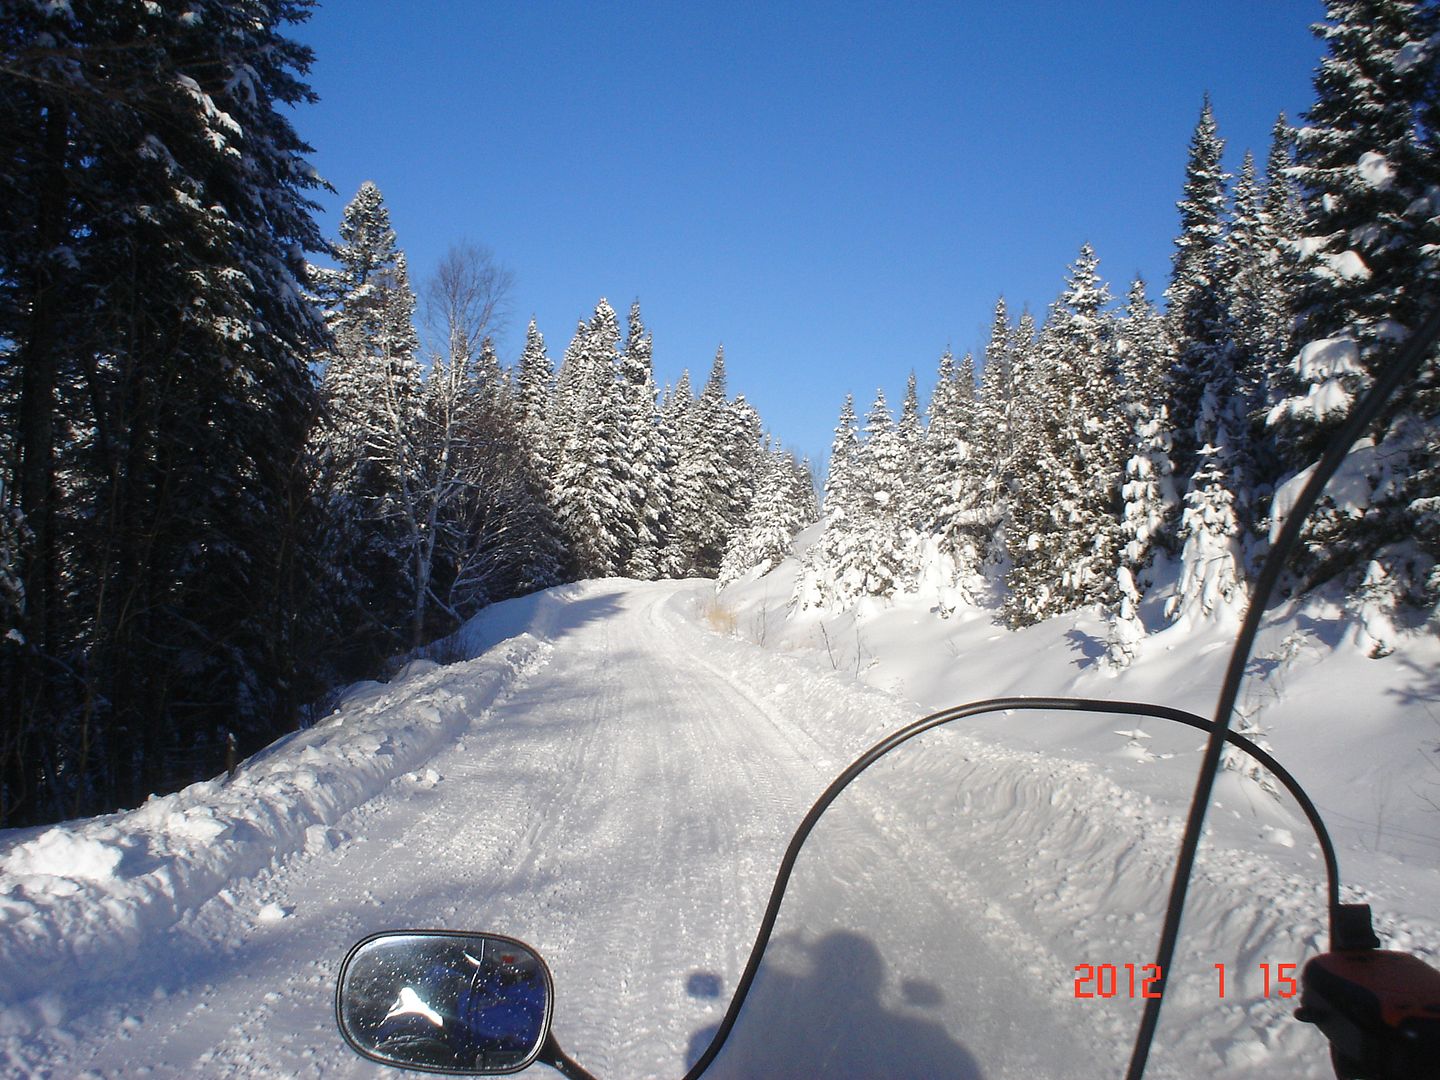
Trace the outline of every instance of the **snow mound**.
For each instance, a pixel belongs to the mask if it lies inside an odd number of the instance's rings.
[[[76,835],[63,828],[51,828],[35,839],[20,845],[14,850],[7,861],[7,870],[20,877],[37,876],[101,883],[113,880],[123,857],[123,851],[118,847],[93,837]]]
[[[202,782],[129,811],[57,826],[0,849],[0,1005],[10,1005],[121,969],[149,939],[220,893],[229,882],[254,875],[275,860],[299,852],[317,853],[337,846],[346,837],[332,826],[339,817],[375,796],[399,777],[432,786],[441,779],[425,762],[456,740],[499,699],[547,662],[552,646],[523,632],[472,659],[445,666],[416,661],[391,683],[353,687],[335,714],[311,729],[285,736],[241,765],[234,776]],[[260,923],[279,921],[290,912],[270,904],[255,916]]]

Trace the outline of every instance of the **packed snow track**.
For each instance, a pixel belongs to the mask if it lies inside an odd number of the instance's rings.
[[[416,665],[388,685],[356,688],[328,721],[251,760],[228,785],[219,780],[63,835],[72,850],[88,850],[99,868],[64,887],[98,912],[110,898],[113,925],[26,902],[64,878],[45,858],[60,832],[12,841],[0,912],[10,945],[87,928],[91,940],[0,1010],[0,1073],[39,1077],[374,1077],[388,1073],[345,1047],[333,1020],[334,977],[350,944],[375,930],[409,927],[491,930],[528,940],[549,962],[557,985],[555,1033],[566,1050],[600,1078],[679,1077],[706,1044],[743,966],[783,848],[810,803],[859,748],[915,714],[895,700],[800,658],[774,654],[726,633],[709,583],[595,581],[500,605],[459,635],[460,662]],[[877,765],[824,818],[800,864],[755,995],[711,1076],[1086,1078],[1121,1074],[1137,1002],[1074,1002],[1073,965],[1133,934],[1135,953],[1108,960],[1144,962],[1152,936],[1132,910],[1127,873],[1163,880],[1173,827],[1142,831],[1142,812],[1069,763],[995,751],[958,734],[919,752],[950,763],[932,792],[922,760]],[[166,905],[134,883],[155,879],[160,828],[189,827],[215,858],[248,835],[217,806],[226,791],[273,794],[283,761],[310,762],[304,784],[285,771],[296,821],[249,825],[273,839],[274,859],[257,867],[219,859],[228,876],[200,895],[202,855],[175,850]],[[368,789],[344,784],[362,765],[326,771],[343,743],[373,764],[403,758]],[[1040,909],[1075,919],[1073,956],[1033,925]],[[1130,820],[1120,829],[1076,808],[1097,791]],[[1056,819],[1031,832],[996,831],[1006,814]],[[1034,881],[1037,866],[1061,867],[1043,888]],[[14,946],[3,958],[19,973],[25,952]],[[1103,899],[1112,888],[1125,900],[1107,915]],[[1188,1075],[1159,1060],[1151,1076]],[[1285,907],[1283,887],[1265,905]]]

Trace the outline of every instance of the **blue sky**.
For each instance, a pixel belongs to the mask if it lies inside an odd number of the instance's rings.
[[[853,391],[863,412],[880,386],[896,405],[912,367],[927,393],[940,352],[983,347],[997,296],[1043,315],[1083,242],[1093,243],[1116,295],[1139,272],[1157,297],[1166,284],[1187,146],[1205,91],[1210,91],[1232,171],[1247,146],[1263,161],[1277,112],[1296,118],[1312,101],[1310,79],[1323,47],[1307,28],[1324,14],[1319,0],[1039,0],[979,3],[496,3],[465,0],[328,0],[295,35],[318,51],[311,81],[322,100],[294,118],[336,194],[323,198],[322,228],[333,237],[340,210],[366,178],[379,184],[416,279],[428,274],[453,241],[482,242],[516,275],[508,329],[498,337],[502,358],[513,363],[533,314],[557,363],[578,321],[605,295],[622,315],[637,296],[654,337],[657,380],[672,383],[684,367],[702,381],[719,342],[725,345],[731,393],[744,393],[785,443],[823,462],[843,395]]]

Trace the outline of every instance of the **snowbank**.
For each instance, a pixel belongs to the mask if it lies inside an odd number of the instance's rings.
[[[1291,770],[1319,806],[1337,845],[1348,897],[1373,897],[1381,938],[1419,947],[1432,964],[1440,952],[1434,897],[1440,894],[1440,643],[1430,632],[1398,634],[1394,653],[1372,660],[1357,614],[1338,596],[1321,594],[1286,603],[1266,617],[1249,665],[1234,721]],[[1237,627],[1234,615],[1168,624],[1162,616],[1165,586],[1153,590],[1141,613],[1147,629],[1131,667],[1117,674],[1103,663],[1108,626],[1097,611],[1082,611],[1012,632],[991,609],[960,604],[948,593],[863,601],[854,611],[793,610],[789,602],[800,565],[794,556],[768,575],[726,587],[718,597],[741,638],[799,657],[913,703],[915,716],[971,701],[1010,695],[1059,695],[1155,702],[1212,716]],[[1069,761],[1154,803],[1157,815],[1183,816],[1193,787],[1204,736],[1178,725],[1105,716],[1019,714],[966,720],[963,729],[1003,747]],[[1234,851],[1258,851],[1320,884],[1322,877],[1309,827],[1294,805],[1272,793],[1263,772],[1232,756],[1234,770],[1219,786],[1207,829]]]
[[[524,633],[472,659],[442,667],[425,660],[412,661],[390,684],[362,683],[348,689],[334,714],[313,728],[285,737],[243,763],[232,777],[198,783],[170,796],[154,797],[135,810],[45,828],[0,833],[0,1006],[26,1001],[40,1022],[65,986],[116,972],[163,930],[222,891],[229,882],[255,874],[275,860],[300,850],[333,847],[338,838],[330,827],[342,814],[375,796],[395,778],[420,769],[437,751],[453,742],[490,706],[549,659],[550,645]],[[27,1024],[26,1016],[0,1011],[0,1028]]]

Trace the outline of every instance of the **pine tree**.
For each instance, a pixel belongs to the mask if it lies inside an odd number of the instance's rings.
[[[1419,0],[1329,0],[1326,22],[1316,28],[1329,48],[1315,79],[1317,98],[1297,136],[1295,175],[1304,195],[1306,246],[1313,256],[1301,308],[1304,342],[1287,370],[1288,384],[1267,418],[1293,472],[1313,463],[1396,346],[1440,300],[1435,191],[1440,187],[1440,154],[1436,153],[1437,30],[1440,19],[1433,4]],[[1379,556],[1388,566],[1379,572],[1400,593],[1433,605],[1440,593],[1430,569],[1440,557],[1440,520],[1435,515],[1440,483],[1435,464],[1440,407],[1433,362],[1424,376],[1394,396],[1371,430],[1370,490],[1342,507],[1326,497],[1307,526],[1307,576],[1318,579],[1354,567],[1356,579],[1376,577],[1361,569]]]
[[[1029,346],[1034,330],[1022,343],[1020,332],[1011,324],[1005,300],[1002,296],[997,302],[989,341],[985,349],[981,376],[975,444],[977,468],[982,474],[986,501],[992,505],[997,521],[1002,517],[1014,458],[1017,424],[1015,384],[1017,352]]]
[[[620,332],[614,309],[602,298],[589,325],[582,323],[568,351],[557,380],[555,435],[559,442],[559,462],[553,489],[557,518],[568,541],[576,573],[582,577],[606,577],[620,572],[626,553],[634,547],[635,535],[632,530],[634,497],[627,468],[621,462],[627,448],[622,429],[621,399],[617,371]]]
[[[320,383],[327,419],[315,432],[323,495],[346,538],[340,580],[349,583],[350,594],[339,601],[357,619],[378,619],[380,626],[394,628],[408,622],[410,632],[379,647],[414,644],[422,626],[425,594],[423,508],[418,505],[422,449],[419,443],[422,401],[419,342],[414,323],[416,299],[381,192],[367,180],[344,210],[339,224],[340,242],[333,249],[337,267],[315,274],[333,344]]]
[[[797,578],[793,600],[801,607],[819,606],[833,609],[844,605],[849,600],[849,585],[840,583],[840,571],[851,561],[853,538],[860,526],[861,478],[859,474],[859,442],[857,422],[852,395],[846,395],[832,442],[822,508],[824,527],[819,538],[805,553],[802,572]]]
[[[1030,417],[1017,433],[1017,474],[1006,539],[1011,562],[1005,617],[1013,625],[1022,625],[1086,605],[1112,601],[1120,539],[1118,517],[1125,442],[1118,404],[1118,382],[1112,344],[1112,321],[1105,309],[1111,297],[1097,273],[1098,259],[1087,244],[1069,273],[1066,290],[1053,306],[1036,347],[1036,363],[1024,392]]]
[[[72,815],[135,800],[177,779],[171,765],[182,751],[215,765],[223,755],[220,716],[250,749],[288,725],[303,678],[290,659],[303,623],[286,612],[300,536],[293,532],[303,444],[315,401],[304,359],[325,333],[304,300],[304,252],[322,249],[307,193],[320,184],[288,119],[289,108],[312,99],[304,79],[312,53],[284,36],[286,25],[306,18],[309,4],[198,0],[185,6],[76,0],[57,5],[7,4],[0,8],[0,155],[0,364],[12,381],[2,399],[10,445],[1,476],[21,546],[10,574],[24,590],[16,634],[0,644],[0,825]]]
[[[1116,330],[1116,350],[1119,368],[1121,410],[1127,421],[1128,456],[1121,493],[1122,502],[1116,587],[1111,608],[1111,626],[1107,646],[1107,660],[1113,669],[1128,666],[1145,631],[1139,617],[1139,604],[1149,583],[1145,577],[1156,554],[1173,545],[1174,519],[1178,501],[1173,482],[1170,455],[1172,436],[1165,394],[1165,371],[1171,355],[1163,318],[1147,299],[1144,282],[1137,278],[1129,291],[1125,313]]]
[[[1213,366],[1230,362],[1231,329],[1224,303],[1225,288],[1221,259],[1227,175],[1221,167],[1223,147],[1207,93],[1190,145],[1182,200],[1177,204],[1181,218],[1181,231],[1176,239],[1171,282],[1167,294],[1170,334],[1177,352],[1171,382],[1171,409],[1175,433],[1173,457],[1177,478],[1184,485],[1196,467],[1201,440],[1197,435],[1198,414],[1206,386],[1214,383]]]
[[[743,526],[735,532],[727,549],[717,580],[722,587],[752,572],[766,573],[790,555],[794,536],[808,523],[806,512],[808,508],[798,483],[798,467],[793,456],[776,448],[762,454],[757,459],[758,474],[754,493]]]
[[[625,567],[626,575],[648,581],[661,575],[661,554],[671,528],[671,488],[673,461],[671,448],[662,442],[664,434],[658,422],[657,394],[653,373],[653,341],[643,323],[638,300],[631,305],[626,342],[619,363],[622,400],[622,429],[629,442],[627,457],[634,503],[630,527],[636,538]]]
[[[967,353],[956,370],[952,354],[947,350],[941,359],[918,471],[923,497],[918,524],[922,548],[915,561],[915,586],[923,591],[936,590],[941,599],[939,611],[947,615],[954,604],[945,597],[956,588],[966,599],[973,599],[975,581],[994,523],[993,504],[987,500],[984,477],[974,448],[978,439],[976,415],[977,408],[973,358]]]
[[[528,324],[525,343],[515,376],[520,427],[532,461],[538,471],[548,474],[554,466],[550,443],[548,423],[555,380],[554,368],[547,352],[543,337],[533,317]]]

